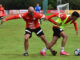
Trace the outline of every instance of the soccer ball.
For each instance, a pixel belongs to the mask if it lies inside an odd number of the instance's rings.
[[[79,56],[80,54],[80,49],[75,49],[74,51],[74,55]]]

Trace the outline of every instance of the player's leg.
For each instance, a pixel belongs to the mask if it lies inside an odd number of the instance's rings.
[[[46,48],[43,49],[45,50],[49,49],[49,47],[50,47],[48,42],[44,35],[40,35],[42,36],[39,36],[44,43],[45,43],[46,47]],[[40,51],[40,54],[44,56],[46,56],[46,52],[44,51]]]
[[[24,56],[28,56],[28,48],[29,44],[28,41],[29,39],[32,35],[32,33],[30,29],[28,27],[25,31],[25,36],[24,45],[25,51]]]
[[[50,44],[50,48],[55,45],[55,44],[57,41],[59,37],[55,36],[53,36],[53,38]]]
[[[48,48],[54,57],[57,53],[57,51],[56,51],[51,48],[56,42],[58,38],[57,37],[53,37],[53,39],[51,43],[49,43],[49,46],[47,43],[46,46],[48,45]],[[46,55],[46,52],[47,48],[45,47],[41,52],[40,50],[40,54],[44,56]],[[43,40],[46,40],[44,36],[43,37],[41,36],[39,37]],[[53,40],[54,40],[54,41],[53,42]]]
[[[3,19],[4,19],[4,17],[0,17],[1,22]],[[3,23],[2,22],[0,23],[2,26]]]
[[[57,51],[53,50],[51,47],[55,45],[55,44],[58,39],[58,37],[57,36],[53,36],[53,38],[50,44],[48,45],[50,45],[49,48],[49,49],[53,56],[55,56],[57,53]],[[46,46],[41,52],[41,53],[45,53],[47,49]]]
[[[53,38],[50,44],[50,52],[51,52],[53,56],[56,56],[57,52],[58,51],[53,50],[51,47],[53,47],[56,43],[59,37],[57,36],[53,36]]]
[[[38,37],[39,36],[45,44],[46,45],[46,49],[45,47],[44,50],[47,50],[47,48],[52,52],[52,51],[55,52],[54,50],[50,48],[50,45],[45,37],[45,36],[41,28],[39,27],[40,28],[36,29],[36,33]],[[46,55],[45,51],[41,51],[40,54],[44,56]],[[57,52],[56,51],[56,53],[57,53]]]
[[[51,47],[54,45],[60,36],[59,34],[60,34],[59,28],[53,28],[53,32],[54,32],[53,34],[53,38],[51,44],[50,42],[50,50],[52,54],[52,55],[56,55],[57,53],[58,52],[54,50],[53,51]],[[47,48],[45,48],[40,52],[46,52]]]
[[[41,28],[39,26],[36,30],[35,28],[35,31],[34,31],[38,37],[42,38],[41,39],[45,44],[48,49],[49,47],[49,43],[45,37],[43,32]]]
[[[49,43],[45,37],[45,36],[41,28],[40,27],[36,29],[35,32],[37,36],[41,38],[41,39],[45,44],[48,49],[49,47]],[[47,54],[44,53],[43,55],[45,56]]]
[[[49,48],[49,43],[47,39],[46,40],[45,35],[41,35],[38,37],[40,37],[43,42],[44,42],[47,48]]]
[[[51,47],[55,44],[58,39],[58,37],[56,36],[54,36],[51,43],[49,45],[49,49],[53,56],[55,56],[57,53],[57,51],[53,50]],[[47,48],[46,47],[40,52],[41,54],[42,55],[44,56],[44,53],[46,53]]]
[[[67,36],[63,30],[60,34],[61,35],[63,39],[62,42],[60,55],[70,55],[70,54],[64,51],[64,48],[67,40]]]

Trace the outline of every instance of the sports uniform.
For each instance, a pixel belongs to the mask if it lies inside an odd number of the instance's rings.
[[[0,19],[3,19],[5,15],[4,8],[5,7],[0,7]]]
[[[59,18],[55,21],[60,24],[62,24],[60,26],[54,25],[53,28],[53,32],[54,30],[53,36],[57,36],[60,37],[60,34],[63,30],[64,32],[64,27],[70,24],[74,24],[75,30],[76,31],[78,31],[77,22],[75,21],[70,20],[69,21],[70,17],[69,15],[61,14],[60,15],[60,16],[59,15],[58,13],[55,13],[55,14],[48,16],[48,20],[49,19],[53,17],[59,17]]]

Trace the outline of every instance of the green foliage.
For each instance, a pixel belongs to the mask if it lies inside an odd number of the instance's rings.
[[[74,9],[78,10],[79,9],[80,11],[80,0],[70,0],[70,8],[76,10]]]
[[[5,8],[6,9],[26,9],[30,6],[34,6],[35,8],[37,2],[38,3],[42,6],[42,0],[0,0],[0,2]]]
[[[48,9],[53,9],[52,5],[50,4],[49,3]]]
[[[39,3],[41,7],[43,6],[42,1],[44,0],[0,0],[0,3],[4,5],[3,6],[6,8],[4,9],[26,9],[30,6],[34,6],[35,7],[37,2],[38,3]],[[62,0],[62,4],[67,3],[71,4],[70,5],[70,9],[76,9],[74,10],[79,9],[80,9],[80,0]],[[49,1],[48,4],[49,9],[56,9],[57,4],[57,0],[47,0]],[[46,2],[45,1],[45,3],[46,3]]]
[[[49,7],[52,6],[51,9],[56,9],[56,6],[57,6],[57,1],[56,0],[48,0],[49,1]],[[50,9],[50,8],[49,8]]]

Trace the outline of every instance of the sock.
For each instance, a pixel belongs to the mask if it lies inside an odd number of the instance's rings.
[[[28,50],[25,50],[25,53],[28,53]]]
[[[48,48],[45,48],[41,51],[45,52],[47,49]]]
[[[61,47],[61,52],[65,51],[64,50],[64,47]]]

